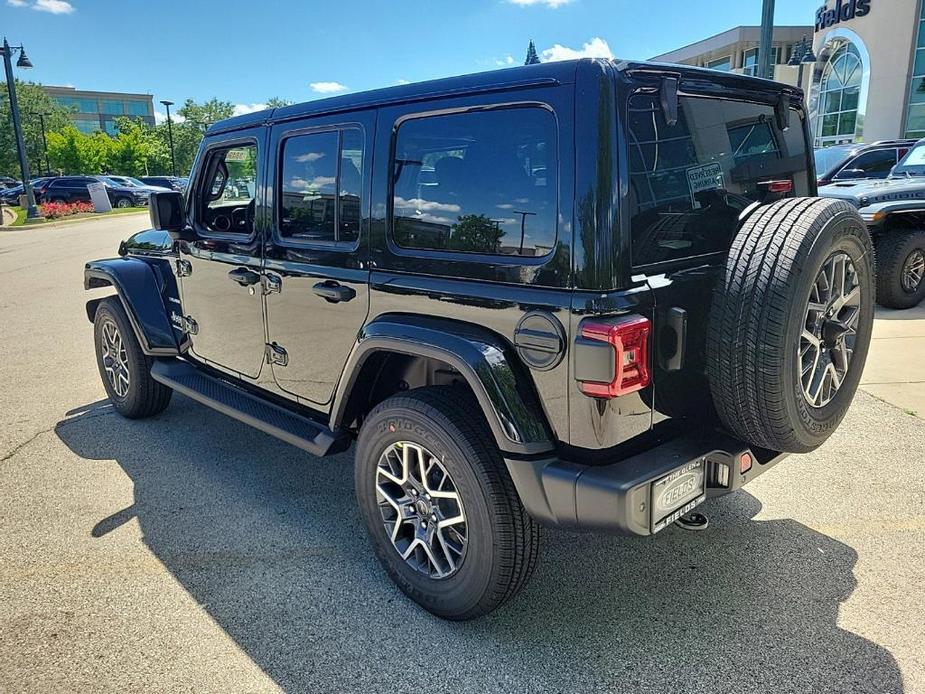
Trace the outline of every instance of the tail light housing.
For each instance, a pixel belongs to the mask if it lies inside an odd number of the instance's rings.
[[[592,397],[610,399],[642,390],[651,383],[651,371],[649,365],[649,343],[651,335],[651,321],[644,316],[632,315],[613,319],[585,319],[579,326],[580,336],[576,343],[575,358],[575,376],[582,393]]]

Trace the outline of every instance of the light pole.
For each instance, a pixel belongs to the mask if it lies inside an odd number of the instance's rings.
[[[49,174],[51,170],[48,156],[45,121],[44,118],[53,114],[50,113],[30,113],[29,115],[37,116],[39,118],[42,135],[43,149],[45,161],[45,175]]]
[[[773,79],[772,56],[772,51],[773,29],[775,9],[775,0],[763,0],[760,39],[758,57],[758,76],[768,79]]]
[[[172,136],[172,124],[170,114],[170,106],[174,104],[174,102],[167,100],[163,100],[159,102],[166,107],[168,134],[171,157],[172,169],[172,173],[176,178],[177,174],[173,139]]]
[[[34,219],[39,216],[30,179],[30,171],[24,143],[13,72],[12,59],[13,51],[19,51],[19,57],[16,66],[25,69],[31,68],[32,64],[26,54],[22,45],[12,48],[4,37],[2,50],[7,84],[9,95],[12,119],[23,181],[23,187],[27,202],[27,218]]]
[[[798,87],[802,89],[803,85],[804,65],[817,62],[817,58],[812,49],[812,44],[808,40],[805,34],[799,43],[794,45],[792,54],[788,64],[790,66],[799,66],[798,77]]]

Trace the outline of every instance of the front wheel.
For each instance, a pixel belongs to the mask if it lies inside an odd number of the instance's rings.
[[[119,298],[111,297],[101,301],[97,308],[94,321],[94,334],[98,367],[107,395],[115,410],[126,418],[142,418],[152,416],[164,410],[169,403],[172,393],[171,389],[153,380],[150,375],[151,360],[143,352]]]
[[[360,431],[356,450],[355,485],[359,506],[376,554],[390,577],[407,596],[438,617],[462,621],[484,615],[507,601],[526,583],[534,568],[538,551],[538,527],[523,508],[501,457],[475,403],[452,387],[433,387],[391,397],[373,410]]]
[[[884,307],[895,309],[907,309],[918,305],[925,297],[925,231],[892,231],[877,240],[876,247],[877,275],[877,302]]]
[[[127,198],[121,197],[116,200],[116,207],[121,209],[125,209],[133,206],[132,201]]]

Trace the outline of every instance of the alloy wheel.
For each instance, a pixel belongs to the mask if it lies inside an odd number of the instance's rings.
[[[801,367],[801,383],[804,396],[811,407],[820,408],[831,402],[846,379],[854,351],[861,306],[861,292],[857,270],[848,255],[841,251],[830,256],[823,265],[813,285],[806,310],[797,356]]]
[[[130,381],[127,352],[120,332],[114,321],[106,320],[101,327],[100,343],[103,367],[112,389],[119,398],[124,398],[128,392]]]
[[[390,445],[380,456],[375,473],[378,504],[384,528],[395,549],[406,563],[418,572],[434,579],[445,579],[457,572],[465,556],[468,536],[467,523],[462,500],[452,479],[443,464],[429,450],[415,443],[401,441]]]
[[[910,294],[915,294],[919,289],[925,275],[925,253],[920,249],[915,249],[907,258],[903,266],[901,274],[901,281],[903,290]]]

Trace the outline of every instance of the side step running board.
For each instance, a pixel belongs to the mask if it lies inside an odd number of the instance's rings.
[[[156,360],[152,366],[151,373],[152,378],[176,391],[229,416],[318,456],[331,452],[335,445],[344,443],[333,431],[311,419],[264,400],[220,379],[210,375],[185,362],[178,360]]]

